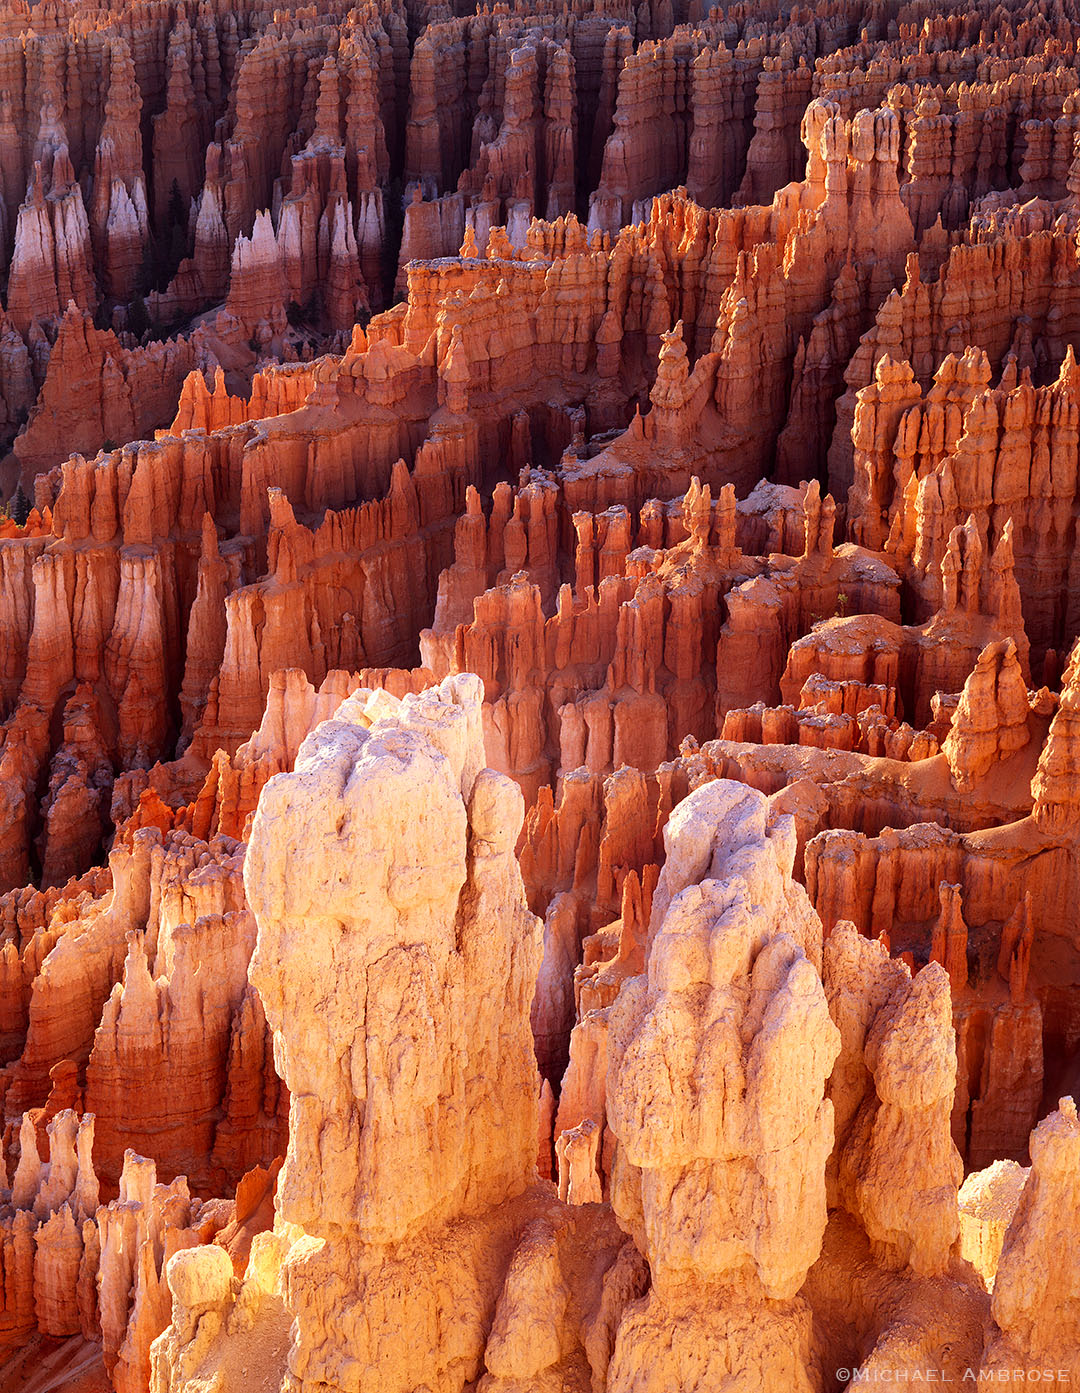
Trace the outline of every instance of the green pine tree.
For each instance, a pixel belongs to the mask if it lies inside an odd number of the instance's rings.
[[[24,526],[31,510],[31,505],[20,481],[10,501],[10,515],[17,525]]]

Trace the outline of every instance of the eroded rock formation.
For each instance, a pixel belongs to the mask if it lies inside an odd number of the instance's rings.
[[[829,3],[811,11],[678,0],[534,0],[509,6],[187,4],[101,8],[10,0],[0,11],[0,902],[0,1384],[144,1389],[344,1393],[835,1389],[841,1368],[983,1376],[1053,1366],[1080,1341],[1065,1233],[1078,1181],[1080,798],[1080,496],[1080,103],[1076,6]]]

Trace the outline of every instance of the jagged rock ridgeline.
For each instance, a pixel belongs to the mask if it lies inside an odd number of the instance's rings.
[[[1065,1227],[1075,1205],[1080,1034],[1079,610],[1080,166],[1075,7],[980,3],[960,16],[925,3],[701,6],[696,0],[281,6],[10,3],[0,9],[0,805],[0,1388],[37,1393],[571,1393],[835,1393],[857,1367],[865,1384],[1075,1369],[1077,1284]]]

